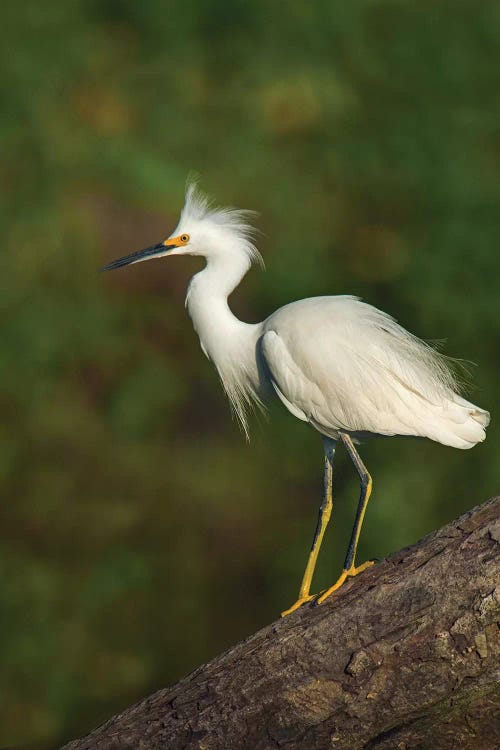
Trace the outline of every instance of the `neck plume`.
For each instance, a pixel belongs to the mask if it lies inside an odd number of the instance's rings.
[[[248,439],[247,409],[253,404],[261,406],[264,391],[257,351],[258,340],[262,332],[262,323],[250,324],[240,321],[230,310],[227,299],[250,268],[250,259],[244,253],[208,260],[206,267],[191,280],[186,299],[186,306],[200,341],[202,350],[216,368],[235,415]]]

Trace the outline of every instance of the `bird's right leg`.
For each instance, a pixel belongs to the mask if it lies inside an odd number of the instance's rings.
[[[370,560],[358,566],[355,566],[355,558],[360,534],[366,509],[371,495],[372,485],[372,479],[369,473],[355,448],[351,438],[346,434],[341,434],[341,439],[359,475],[361,488],[361,492],[354,524],[342,572],[336,583],[318,597],[317,602],[319,604],[323,603],[329,596],[341,587],[348,577],[354,577],[373,565],[374,561]]]
[[[310,588],[320,548],[326,528],[330,518],[333,504],[332,495],[332,469],[336,443],[327,437],[323,438],[325,454],[324,469],[324,488],[323,499],[319,511],[318,520],[308,560],[301,584],[297,601],[288,609],[282,612],[281,615],[283,617],[298,609],[301,605],[310,601],[315,597],[310,594]]]

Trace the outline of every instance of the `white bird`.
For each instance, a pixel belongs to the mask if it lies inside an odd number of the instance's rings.
[[[354,445],[364,438],[380,436],[419,436],[459,449],[468,449],[484,440],[490,414],[461,397],[448,359],[401,327],[392,317],[352,296],[328,296],[303,299],[281,307],[261,323],[251,324],[240,321],[231,311],[227,300],[254,262],[263,262],[252,240],[255,232],[249,223],[251,212],[227,208],[214,208],[192,183],[187,189],[186,198],[177,228],[165,241],[107,264],[102,270],[109,270],[155,258],[177,255],[199,255],[206,259],[205,268],[191,279],[185,302],[204,353],[214,365],[237,418],[248,438],[247,416],[250,405],[262,406],[274,391],[293,415],[313,426],[322,435],[325,457],[323,498],[309,556],[296,602],[282,614],[288,614],[315,597],[309,592],[322,539],[332,511],[332,465],[337,442],[342,441],[359,475],[361,491],[354,525],[341,575],[335,584],[316,598],[320,604],[347,579],[373,564],[371,560],[356,567],[355,556],[363,519],[371,492],[372,480]]]

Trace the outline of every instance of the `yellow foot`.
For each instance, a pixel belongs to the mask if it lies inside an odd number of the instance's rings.
[[[355,577],[366,569],[374,565],[374,561],[370,560],[357,567],[352,566],[349,570],[344,569],[336,582],[319,596],[317,600],[317,604],[322,604],[328,597],[342,586],[348,577]]]
[[[313,595],[307,595],[309,596],[299,597],[297,600],[290,608],[286,610],[281,613],[281,617],[284,617],[290,614],[299,608],[304,604],[314,599],[316,597]]]

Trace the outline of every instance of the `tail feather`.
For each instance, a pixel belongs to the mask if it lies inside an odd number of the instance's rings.
[[[439,442],[461,449],[468,449],[485,440],[486,435],[485,430],[490,420],[490,413],[465,400],[455,393],[453,399],[449,400],[443,408],[442,417],[437,433]]]
[[[457,394],[456,394],[454,399],[454,403],[465,408],[468,412],[469,416],[471,417],[485,428],[489,425],[490,421],[490,413],[487,411],[473,404]]]

